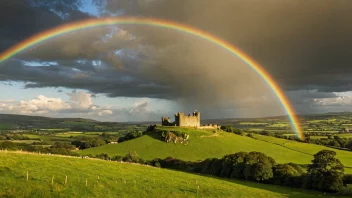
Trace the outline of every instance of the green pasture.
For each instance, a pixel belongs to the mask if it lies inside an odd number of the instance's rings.
[[[25,136],[31,139],[39,139],[42,137],[40,135],[30,134],[23,134],[23,136]]]
[[[332,197],[332,195],[323,195],[323,193],[298,189],[234,180],[230,180],[175,171],[134,164],[121,163],[109,161],[95,160],[67,157],[52,156],[32,154],[14,153],[0,152],[0,197],[93,197],[173,197],[229,197],[244,198],[257,197],[300,198],[324,196],[325,197]]]
[[[189,140],[187,144],[181,144],[167,143],[161,140],[155,135],[147,135],[131,140],[117,144],[110,144],[78,151],[82,155],[86,155],[90,154],[94,155],[98,154],[105,153],[111,156],[118,155],[124,155],[131,151],[136,151],[144,159],[148,160],[156,158],[165,158],[170,156],[184,160],[195,161],[214,157],[219,158],[227,154],[230,154],[242,151],[247,152],[255,151],[262,152],[274,158],[279,163],[286,163],[291,162],[299,164],[309,164],[313,158],[313,154],[323,149],[329,149],[326,147],[271,137],[266,136],[254,135],[258,140],[244,136],[218,131],[215,135],[212,131],[198,130],[188,130]],[[352,161],[351,152],[332,149],[338,153],[338,156],[345,165],[352,167]],[[348,171],[352,173],[352,169]],[[184,131],[184,129],[179,129]]]
[[[265,142],[274,144],[295,152],[304,154],[306,159],[307,158],[312,158],[313,155],[321,150],[326,149],[335,151],[337,154],[337,158],[347,167],[345,171],[347,173],[352,173],[352,152],[350,151],[345,151],[331,148],[319,145],[313,144],[303,143],[292,140],[288,140],[284,139],[254,134],[252,135],[259,140],[265,141]],[[303,159],[299,160],[293,158],[291,162],[298,163],[299,161],[303,162]]]
[[[243,125],[268,125],[268,123],[262,122],[263,123],[257,122],[241,122],[238,124]]]

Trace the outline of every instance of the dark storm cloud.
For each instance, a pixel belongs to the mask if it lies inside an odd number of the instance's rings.
[[[139,88],[139,87],[149,82],[144,82],[142,77],[137,76],[140,74],[135,74],[133,84],[124,80],[126,77],[126,73],[121,73],[111,68],[107,68],[103,70],[96,70],[92,64],[89,68],[86,63],[82,68],[81,64],[77,63],[73,66],[71,62],[71,67],[55,66],[24,66],[22,63],[14,61],[10,64],[5,65],[0,69],[1,73],[0,80],[5,81],[9,80],[14,81],[21,81],[28,82],[25,87],[27,88],[50,87],[65,87],[75,89],[85,89],[95,93],[105,93],[111,96],[121,96],[121,95],[133,97],[143,96],[156,97],[165,97],[170,93],[166,90],[162,90],[161,87],[156,87],[152,86],[148,87],[148,91],[140,91],[144,88]],[[73,70],[80,67],[80,71]]]
[[[275,0],[225,0],[221,1],[205,0],[156,0],[152,1],[140,1],[150,3],[138,4],[142,15],[168,19],[190,24],[210,32],[222,38],[239,47],[257,60],[277,79],[284,88],[289,90],[309,88],[323,84],[322,91],[342,91],[351,90],[352,86],[345,86],[352,83],[350,78],[341,80],[340,75],[352,72],[352,52],[349,48],[352,44],[352,12],[350,12],[352,1],[348,0],[329,0],[325,1],[317,0],[306,1],[302,0],[289,1]],[[316,79],[315,75],[324,75],[324,79]]]
[[[0,0],[0,52],[6,49],[20,41],[25,39],[39,32],[56,26],[64,23],[65,22],[89,18],[91,16],[76,10],[74,5],[79,1],[77,0],[54,1],[50,0]],[[69,16],[65,20],[49,9],[70,13]]]
[[[142,1],[120,0],[95,0],[94,2],[100,7],[102,15],[107,15],[121,11],[128,15],[133,15],[163,18],[189,24],[212,33],[239,47],[262,64],[280,83],[287,90],[292,90],[317,88],[323,91],[346,91],[351,89],[351,80],[347,78],[341,79],[340,74],[351,73],[352,52],[349,48],[352,43],[352,12],[348,12],[352,5],[352,1],[348,0],[335,1],[331,0],[324,1],[318,0],[305,1],[301,0],[292,1],[270,0],[263,1],[259,0],[225,0],[221,1],[203,0],[146,0]],[[1,40],[0,49],[4,49],[24,38],[42,30],[58,25],[65,22],[56,14],[48,10],[54,6],[56,10],[70,14],[70,20],[87,18],[88,15],[78,11],[79,1],[15,0],[5,0],[0,2],[0,24],[4,24],[0,36]],[[67,47],[67,53],[71,54],[72,58],[76,57],[75,49]],[[160,39],[152,41],[154,45],[158,42],[163,45],[171,42]],[[79,49],[90,49],[95,48],[81,45]],[[96,54],[98,50],[92,50],[90,54]],[[112,60],[115,64],[119,64],[117,60]],[[316,78],[317,74],[324,78]]]
[[[108,28],[93,29],[66,35],[47,42],[34,48],[29,52],[20,54],[18,58],[42,61],[57,61],[59,66],[41,67],[27,67],[17,61],[0,68],[2,75],[0,80],[28,81],[27,88],[42,87],[66,87],[76,89],[86,89],[93,93],[104,93],[112,97],[120,96],[164,98],[180,101],[188,108],[198,108],[206,104],[213,104],[214,108],[234,105],[230,101],[227,105],[224,99],[237,100],[237,104],[253,109],[263,102],[262,95],[269,91],[263,88],[265,84],[256,77],[241,61],[225,55],[219,48],[177,32],[146,27],[121,27],[128,32],[118,31],[113,32]],[[226,40],[230,43],[240,48],[263,65],[289,94],[293,101],[298,104],[310,104],[313,98],[336,97],[331,92],[346,91],[351,90],[351,67],[352,53],[349,49],[352,42],[352,13],[348,10],[352,5],[352,1],[346,0],[337,1],[303,0],[290,1],[272,0],[225,0],[221,1],[205,0],[134,0],[96,0],[103,16],[122,11],[126,14],[162,18],[181,22],[200,28]],[[6,27],[3,34],[0,30],[1,44],[7,46],[44,29],[72,20],[85,18],[89,16],[76,10],[78,9],[72,4],[58,10],[71,14],[67,20],[48,10],[53,7],[54,1],[35,1],[45,3],[32,7],[27,4],[16,4],[6,0],[7,7],[0,6],[5,17],[0,17],[2,24],[11,24],[5,16],[14,15],[8,10],[14,10],[17,14],[12,26]],[[112,32],[112,37],[105,43],[101,36]],[[124,49],[125,55],[117,56],[115,50]],[[135,39],[126,39],[126,35],[135,35]],[[273,107],[268,105],[264,111],[270,112]],[[104,62],[98,66],[91,61],[99,61]],[[21,5],[21,12],[17,11],[17,5]],[[35,12],[40,19],[32,17]],[[304,90],[317,90],[315,93]],[[24,18],[28,20],[26,24]]]

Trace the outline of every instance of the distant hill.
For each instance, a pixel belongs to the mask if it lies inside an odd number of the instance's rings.
[[[67,127],[68,123],[90,123],[95,124],[100,122],[97,121],[88,119],[76,118],[53,118],[38,116],[17,115],[13,114],[0,114],[0,129],[21,129],[42,128],[63,128]]]
[[[0,197],[255,197],[259,198],[270,197],[311,198],[322,196],[324,193],[291,188],[241,181],[232,179],[230,180],[175,171],[134,164],[112,162],[112,161],[93,160],[59,156],[52,156],[11,152],[4,152],[0,151]],[[28,170],[28,182],[26,175]],[[325,194],[324,197],[332,197]]]
[[[54,118],[39,116],[18,115],[14,114],[0,114],[0,129],[14,129],[25,128],[29,129],[34,128],[57,128],[71,126],[75,124],[80,125],[84,124],[99,125],[119,125],[134,124],[149,125],[160,124],[161,121],[130,122],[103,122],[90,119],[78,118]],[[274,117],[252,118],[230,118],[208,119],[202,119],[200,124],[215,124],[222,125],[231,124],[237,122],[253,121],[258,122],[270,120],[288,121],[288,116],[272,116]],[[342,112],[338,113],[334,112],[332,113],[316,114],[302,115],[298,115],[304,119],[311,118],[316,118],[318,117],[323,119],[328,118],[332,116],[345,116],[352,115],[352,112]]]

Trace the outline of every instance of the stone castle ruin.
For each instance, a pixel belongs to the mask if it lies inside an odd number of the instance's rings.
[[[162,117],[162,126],[182,126],[195,127],[199,127],[200,125],[200,113],[196,111],[191,114],[193,115],[189,114],[185,116],[183,112],[179,112],[175,114],[175,121],[173,122],[171,122],[169,117]]]
[[[170,121],[170,117],[162,117],[162,126],[172,126],[187,127],[206,128],[219,128],[219,126],[217,125],[208,124],[208,125],[201,126],[200,121],[200,112],[195,111],[191,114],[186,115],[185,116],[183,112],[179,112],[174,115],[175,117],[175,121],[173,122]]]

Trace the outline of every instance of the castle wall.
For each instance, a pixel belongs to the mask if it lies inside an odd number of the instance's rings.
[[[194,115],[185,115],[181,112],[179,112],[179,113],[175,115],[175,124],[178,126],[187,126],[196,127],[200,126],[200,114],[199,112],[195,113],[192,114]]]
[[[194,116],[184,116],[184,117],[183,121],[182,126],[193,126],[191,127],[195,126],[199,126],[199,124],[198,117]]]
[[[195,112],[192,114],[188,115],[184,115],[184,113],[182,112],[177,112],[179,113],[175,114],[175,122],[171,123],[169,118],[162,118],[162,125],[165,126],[184,126],[195,127],[199,127],[200,125],[200,114],[199,112]]]
[[[175,123],[170,121],[170,118],[168,117],[164,118],[166,117],[162,117],[162,126],[175,126]]]

